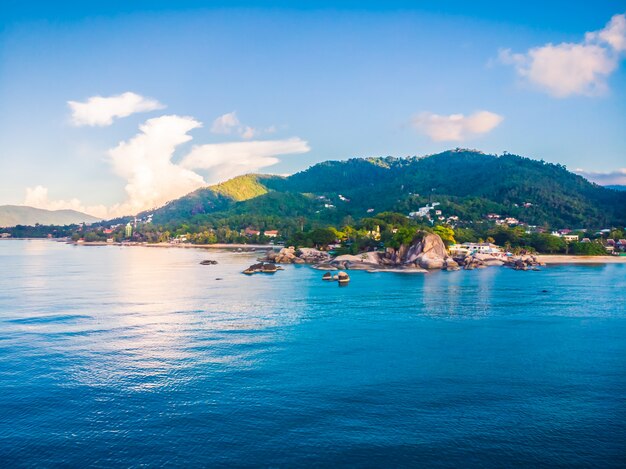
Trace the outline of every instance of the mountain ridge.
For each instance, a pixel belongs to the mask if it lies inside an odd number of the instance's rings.
[[[16,205],[0,205],[0,227],[13,227],[19,225],[32,226],[36,224],[47,225],[67,225],[83,223],[92,223],[100,221],[101,219],[82,212],[69,209],[57,210],[49,210],[26,206]]]
[[[226,219],[234,216],[252,219],[259,216],[304,217],[318,224],[339,223],[343,217],[364,218],[371,212],[395,211],[407,214],[429,202],[439,202],[445,215],[454,215],[465,220],[479,220],[491,212],[518,218],[530,224],[556,227],[589,225],[597,228],[608,224],[626,224],[626,194],[597,185],[567,170],[565,166],[511,154],[493,155],[473,150],[457,149],[431,155],[401,158],[393,157],[356,158],[322,162],[287,177],[256,174],[240,176],[215,186],[199,189],[152,212],[156,223],[197,222],[216,223],[218,218]]]

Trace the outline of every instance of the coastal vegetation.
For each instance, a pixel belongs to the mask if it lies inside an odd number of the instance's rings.
[[[331,248],[341,253],[351,254],[383,248],[396,248],[409,242],[418,230],[437,234],[447,246],[467,242],[493,242],[510,251],[573,254],[604,253],[603,239],[623,239],[626,222],[626,193],[597,186],[559,165],[508,154],[496,156],[473,150],[457,149],[425,157],[393,158],[358,158],[342,161],[327,161],[290,176],[244,175],[213,186],[200,189],[156,209],[128,217],[98,223],[46,230],[39,227],[18,227],[7,230],[14,236],[70,236],[75,240],[110,242],[183,242],[196,244],[281,242],[299,247]],[[566,239],[551,232],[566,227],[576,239]],[[132,223],[130,234],[125,226]]]

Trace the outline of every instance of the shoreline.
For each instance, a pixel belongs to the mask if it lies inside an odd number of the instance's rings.
[[[547,265],[572,264],[626,264],[626,256],[586,256],[564,255],[536,255],[538,261]]]
[[[198,244],[180,243],[176,244],[164,243],[122,243],[88,242],[79,243],[68,241],[64,241],[68,244],[72,244],[78,246],[108,246],[170,248],[196,249],[249,250],[279,249],[285,246],[281,245],[261,244],[249,244],[237,243],[229,244],[225,243],[207,244]],[[550,254],[537,254],[536,257],[539,262],[548,265],[583,264],[626,264],[626,256],[585,256]],[[35,238],[3,238],[0,241],[39,240],[58,242],[65,242],[59,239]]]

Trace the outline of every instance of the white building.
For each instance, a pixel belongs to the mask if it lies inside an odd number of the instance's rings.
[[[482,254],[502,254],[502,249],[498,246],[492,243],[471,243],[467,242],[462,244],[456,244],[449,247],[449,251],[452,256],[461,255]]]

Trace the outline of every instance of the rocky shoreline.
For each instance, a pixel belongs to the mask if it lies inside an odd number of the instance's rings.
[[[467,270],[479,269],[494,266],[503,266],[512,268],[516,270],[537,270],[543,263],[535,256],[530,255],[509,257],[481,254],[453,258],[448,253],[442,240],[438,235],[431,233],[423,233],[418,236],[408,245],[401,245],[398,249],[388,248],[384,251],[373,251],[355,255],[341,255],[333,257],[327,252],[311,248],[302,248],[286,247],[278,251],[268,250],[265,257],[259,258],[259,262],[268,262],[274,264],[308,264],[315,269],[327,271],[352,270],[362,270],[371,272],[424,273],[435,270],[455,271],[460,269]]]

